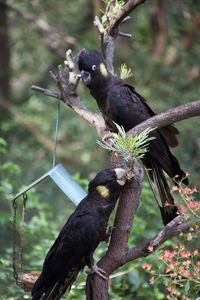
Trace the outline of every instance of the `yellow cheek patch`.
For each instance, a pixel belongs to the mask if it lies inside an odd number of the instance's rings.
[[[109,189],[106,187],[102,185],[98,185],[100,186],[97,186],[96,190],[97,188],[97,190],[103,198],[105,198],[109,196]]]
[[[100,66],[100,70],[101,74],[105,77],[107,77],[108,73],[104,64],[105,63],[101,63]]]

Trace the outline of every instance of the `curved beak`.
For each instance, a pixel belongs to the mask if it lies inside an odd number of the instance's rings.
[[[114,169],[114,170],[116,174],[117,178],[118,185],[119,183],[122,187],[124,185],[127,179],[125,175],[126,175],[126,173],[124,169],[120,168],[118,168]]]
[[[91,74],[89,72],[83,70],[81,71],[81,75],[83,82],[87,85],[89,85],[91,81]]]

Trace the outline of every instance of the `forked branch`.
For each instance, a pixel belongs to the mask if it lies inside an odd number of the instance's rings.
[[[138,6],[146,1],[147,0],[129,0],[122,8],[118,13],[116,16],[114,16],[107,26],[106,30],[107,34],[108,35],[112,34],[113,30],[115,30],[129,14]]]
[[[76,64],[77,58],[72,56],[71,50],[66,51],[66,58],[65,62],[66,68],[65,70],[60,64],[58,67],[58,74],[56,75],[50,72],[50,76],[60,91],[60,99],[76,112],[79,116],[87,121],[91,125],[96,128],[98,133],[101,138],[107,133],[106,129],[105,122],[101,113],[99,112],[94,113],[87,108],[82,102],[81,98],[78,94],[77,88],[79,83],[80,77],[76,70]],[[36,86],[32,86],[32,89],[42,93],[45,95],[58,99],[59,94],[46,89]],[[79,56],[84,49],[79,52]]]
[[[138,6],[144,2],[146,1],[144,0],[129,0],[120,10],[109,19],[110,18],[107,19],[105,27],[103,25],[99,18],[96,15],[94,22],[94,24],[98,29],[100,33],[101,37],[101,49],[106,62],[108,70],[112,73],[114,73],[113,62],[114,54],[115,42],[118,36],[122,36],[128,38],[130,38],[132,35],[128,33],[124,33],[119,31],[119,26],[122,25],[130,19],[129,14]],[[115,3],[111,2],[107,7],[105,13],[109,13],[108,12]]]

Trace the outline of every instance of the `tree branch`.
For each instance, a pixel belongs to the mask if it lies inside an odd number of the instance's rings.
[[[131,135],[134,137],[139,134],[143,131],[148,128],[158,128],[165,127],[168,125],[170,125],[183,120],[200,115],[200,101],[193,101],[195,102],[190,102],[177,107],[173,108],[148,119],[136,126],[129,131],[127,132],[127,136]],[[91,115],[95,115],[94,114],[94,113],[88,110],[86,106],[80,105],[83,106],[81,114],[77,112],[82,118],[86,120],[92,125],[95,127],[96,122],[92,121],[94,116],[92,118],[90,115],[89,120],[87,115],[88,114],[83,111],[89,111]],[[38,87],[33,85],[31,89],[41,92],[45,95],[50,96],[56,98],[60,95],[49,90]],[[76,111],[74,107],[70,105],[70,107],[71,107]],[[65,102],[63,98],[60,99],[64,102]],[[80,103],[82,104],[81,100],[80,98]],[[99,135],[102,137],[105,135]]]
[[[112,17],[109,21],[106,26],[106,28],[104,28],[98,17],[95,17],[94,24],[99,30],[99,31],[101,35],[101,47],[103,55],[106,61],[108,70],[113,74],[114,72],[113,64],[114,52],[115,43],[116,39],[119,35],[125,37],[130,38],[131,36],[130,34],[119,32],[118,28],[120,24],[122,24],[126,22],[131,18],[127,16],[136,8],[136,7],[146,1],[147,0],[129,0],[114,17]]]
[[[66,70],[63,70],[62,65],[58,66],[58,74],[56,77],[51,71],[50,74],[51,78],[52,78],[59,89],[61,93],[61,100],[74,110],[79,116],[87,121],[91,126],[95,127],[100,137],[104,137],[107,132],[104,119],[102,115],[99,111],[94,113],[87,108],[82,102],[80,97],[77,93],[77,81],[79,76],[76,71],[75,64],[76,59],[72,57],[71,49],[66,52],[66,59],[65,63],[68,70],[69,80],[67,84],[66,79]],[[45,95],[58,99],[59,94],[43,88],[36,86],[32,86],[32,89],[42,93]]]
[[[127,136],[130,135],[134,136],[138,135],[147,128],[156,128],[154,127],[160,128],[192,117],[199,116],[200,114],[200,101],[194,101],[196,102],[191,102],[174,108],[167,111],[159,114],[153,117],[148,119],[136,126],[134,128],[127,132]]]
[[[126,262],[137,259],[138,258],[147,256],[152,253],[148,249],[149,246],[153,246],[154,251],[161,245],[166,241],[173,237],[178,235],[183,232],[187,232],[189,229],[192,223],[191,221],[186,222],[182,223],[182,217],[178,216],[165,226],[154,238],[145,240],[142,243],[135,247],[129,249],[128,252],[126,259]]]
[[[41,87],[33,85],[32,85],[31,89],[42,93],[47,96],[48,96],[58,99],[59,95],[60,94],[51,91],[47,89],[45,89]],[[60,100],[64,101],[63,102],[65,101],[61,98]]]
[[[137,161],[136,163],[130,162],[127,165],[122,159],[118,159],[112,156],[112,167],[123,167],[126,171],[134,170],[134,180],[127,182],[122,191],[116,214],[112,235],[108,250],[99,262],[98,266],[104,270],[105,270],[108,276],[117,268],[125,263],[128,251],[128,247],[127,245],[132,225],[133,220],[140,201],[140,195],[142,187],[143,172]],[[87,300],[96,300],[109,299],[108,294],[108,281],[104,280],[98,276],[94,275],[89,275],[87,281],[86,286]]]
[[[122,8],[118,13],[117,15],[113,17],[111,21],[109,23],[106,29],[107,35],[112,35],[112,33],[120,24],[135,8],[146,1],[147,0],[129,0]]]

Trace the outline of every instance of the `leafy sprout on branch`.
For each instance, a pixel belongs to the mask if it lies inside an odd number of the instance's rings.
[[[142,133],[137,136],[134,137],[134,138],[130,136],[126,137],[126,133],[123,127],[118,125],[117,123],[113,122],[117,128],[118,130],[118,134],[111,132],[110,133],[111,137],[109,138],[109,142],[105,141],[101,142],[97,139],[97,144],[98,144],[105,149],[111,151],[116,152],[126,160],[126,161],[131,160],[137,160],[143,158],[145,154],[148,150],[149,141],[150,141],[156,138],[154,137],[149,137],[149,133],[156,129],[154,128],[150,129],[150,128],[145,129]]]
[[[103,27],[105,28],[108,22],[115,17],[115,16],[121,9],[124,6],[125,2],[123,1],[117,1],[117,0],[113,2],[114,1],[108,0],[103,0],[105,3],[107,7],[105,11],[102,11],[102,15],[101,20]]]
[[[132,76],[133,75],[131,71],[131,68],[128,68],[128,67],[125,63],[121,65],[120,70],[120,77],[123,81],[124,80]]]

